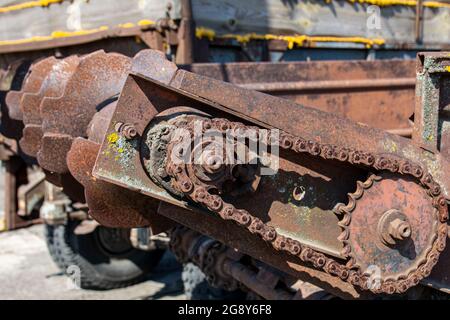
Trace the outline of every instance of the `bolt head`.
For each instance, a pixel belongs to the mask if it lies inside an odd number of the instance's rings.
[[[389,245],[394,245],[400,241],[403,241],[411,237],[412,232],[410,224],[407,217],[400,211],[396,209],[392,209],[385,212],[380,219],[378,223],[378,232],[380,239],[384,244]]]

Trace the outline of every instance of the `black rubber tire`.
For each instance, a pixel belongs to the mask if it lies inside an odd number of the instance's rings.
[[[187,263],[183,265],[182,278],[185,293],[187,300],[244,300],[247,294],[240,290],[230,291],[213,287],[207,282],[205,274],[195,264],[191,263]]]
[[[157,249],[150,251],[144,251],[133,248],[130,243],[123,243],[124,250],[119,253],[108,251],[102,244],[100,238],[100,232],[111,232],[111,229],[100,226],[96,228],[94,232],[84,235],[76,235],[73,230],[80,223],[76,221],[69,221],[67,224],[54,226],[46,225],[46,239],[49,252],[54,261],[63,272],[71,276],[70,266],[78,266],[80,273],[80,279],[79,284],[82,289],[106,290],[128,286],[142,281],[148,275],[161,259],[164,253],[163,249]]]
[[[54,236],[55,226],[46,224],[44,230],[44,234],[48,250],[50,255],[52,259],[61,271],[64,272],[65,269],[66,271],[66,265],[65,265],[61,255],[56,253],[59,251],[57,250],[55,245]]]

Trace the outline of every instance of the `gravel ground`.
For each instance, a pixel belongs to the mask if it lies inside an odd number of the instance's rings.
[[[75,288],[67,277],[61,273],[48,254],[46,245],[43,235],[43,225],[36,225],[29,228],[0,233],[0,280],[1,286],[0,299],[74,299],[78,300],[87,299],[91,300],[110,299],[185,299],[182,289],[181,274],[180,268],[172,255],[167,253],[156,269],[153,275],[145,282],[127,288],[104,291],[83,290]]]

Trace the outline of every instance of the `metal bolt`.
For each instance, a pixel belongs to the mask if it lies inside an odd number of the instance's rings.
[[[411,227],[406,215],[400,211],[396,209],[390,209],[383,214],[378,223],[378,233],[382,242],[387,245],[394,245],[397,241],[401,241],[406,239],[410,237],[412,232]]]
[[[408,222],[402,220],[398,218],[394,220],[390,222],[389,227],[389,232],[392,237],[401,240],[403,240],[411,236],[411,228]]]
[[[217,172],[222,167],[223,161],[220,156],[216,155],[212,150],[205,150],[202,154],[202,162],[203,162],[202,166],[204,170],[211,174]]]
[[[130,139],[134,138],[137,134],[137,130],[136,129],[133,125],[129,124],[124,124],[121,129],[121,132],[126,139]]]
[[[122,127],[124,123],[120,122],[117,122],[114,127],[114,128],[116,132],[120,132],[121,128]]]
[[[132,124],[119,122],[115,124],[114,129],[122,135],[127,139],[131,139],[137,136],[137,131],[135,127]]]

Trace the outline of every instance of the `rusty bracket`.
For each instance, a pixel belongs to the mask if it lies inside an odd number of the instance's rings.
[[[446,159],[450,159],[450,54],[443,52],[441,53],[419,53],[417,59],[416,109],[415,110],[415,122],[413,134],[413,140],[423,148],[432,152],[440,152],[441,156]]]

